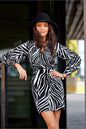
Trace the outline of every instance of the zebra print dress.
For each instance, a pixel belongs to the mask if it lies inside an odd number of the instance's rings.
[[[49,73],[51,69],[55,69],[54,64],[54,59],[51,55],[50,49],[48,47],[49,42],[47,43],[46,48],[43,52],[43,53],[44,54],[40,53],[39,48],[38,48],[33,40],[29,41],[27,41],[24,43],[13,49],[12,49],[2,56],[1,60],[7,65],[12,65],[13,61],[14,62],[20,63],[22,59],[28,56],[33,72],[31,82],[31,88],[33,97],[38,113],[40,113],[44,111],[49,111],[49,110],[53,111],[61,109],[60,110],[66,109],[65,108],[65,103],[64,92],[64,88],[60,77],[51,77]],[[66,67],[64,73],[70,74],[71,73],[78,69],[80,65],[81,59],[77,54],[66,47],[59,43],[56,43],[55,46],[56,52],[56,56],[66,60]]]

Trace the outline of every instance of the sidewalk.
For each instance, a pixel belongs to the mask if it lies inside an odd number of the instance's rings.
[[[83,93],[68,93],[67,96],[67,129],[85,129],[85,94]]]

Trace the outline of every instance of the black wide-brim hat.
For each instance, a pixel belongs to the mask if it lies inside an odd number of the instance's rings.
[[[42,13],[38,13],[36,16],[35,21],[31,21],[30,23],[32,26],[36,24],[38,22],[46,22],[50,24],[53,28],[57,28],[57,24],[55,22],[51,21],[49,15],[45,13],[41,12]]]

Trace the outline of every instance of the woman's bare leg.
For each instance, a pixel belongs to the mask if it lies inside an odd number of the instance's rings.
[[[46,124],[48,128],[49,129],[59,129],[57,126],[56,119],[53,111],[43,111],[45,112],[41,112],[41,114],[46,123]]]
[[[58,129],[59,129],[59,123],[61,112],[61,110],[56,110],[58,111],[54,111],[54,114],[56,121]]]

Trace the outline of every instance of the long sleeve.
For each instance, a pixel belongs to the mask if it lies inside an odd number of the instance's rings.
[[[26,42],[20,45],[13,49],[12,49],[4,54],[2,55],[1,60],[4,64],[8,66],[13,64],[13,62],[20,63],[22,59],[24,59],[28,54],[28,47],[30,43],[31,42],[27,41]]]
[[[61,58],[66,60],[66,67],[64,73],[69,74],[75,71],[79,68],[81,61],[81,59],[79,55],[73,51],[72,51],[67,47],[59,43],[56,43],[56,52],[57,56]]]

